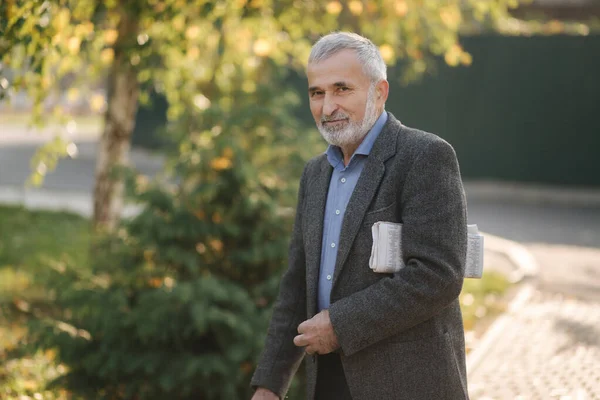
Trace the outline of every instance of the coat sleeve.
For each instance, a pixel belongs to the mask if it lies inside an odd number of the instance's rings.
[[[293,231],[289,247],[288,268],[281,280],[278,297],[273,312],[268,330],[264,349],[257,367],[251,381],[253,387],[264,387],[279,395],[282,400],[289,389],[290,383],[304,356],[304,349],[294,345],[293,340],[297,333],[297,326],[306,319],[306,281],[305,254],[302,233],[302,227],[305,184],[308,166],[306,167],[300,182],[297,207]]]
[[[392,277],[380,280],[375,284],[340,300],[330,305],[330,319],[344,354],[349,356],[372,344],[409,329],[429,319],[457,298],[462,288],[466,256],[467,235],[466,203],[457,160],[453,148],[443,140],[437,139],[427,145],[412,165],[399,196],[401,205],[403,258],[406,266]]]

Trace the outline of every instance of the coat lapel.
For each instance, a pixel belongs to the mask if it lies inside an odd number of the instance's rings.
[[[304,232],[306,263],[307,294],[308,304],[308,311],[311,316],[316,312],[317,290],[319,273],[321,258],[324,217],[329,186],[330,181],[333,170],[326,157],[322,157],[318,175],[311,178],[306,195],[304,213],[306,222]]]
[[[396,153],[396,147],[397,133],[401,125],[391,114],[388,114],[388,120],[374,144],[372,149],[367,159],[366,163],[347,206],[343,220],[333,280],[334,287],[348,256],[350,250],[355,237],[357,234],[365,214],[370,204],[378,189],[385,172],[385,166],[384,162]],[[321,231],[323,222],[321,220]]]

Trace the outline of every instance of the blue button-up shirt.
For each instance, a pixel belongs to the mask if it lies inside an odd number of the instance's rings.
[[[356,150],[347,166],[344,165],[342,152],[339,147],[330,145],[326,152],[327,158],[333,169],[329,187],[324,219],[322,248],[320,270],[318,286],[318,305],[319,311],[329,308],[331,291],[341,229],[343,219],[347,205],[364,167],[367,158],[388,117],[386,112],[384,111]]]

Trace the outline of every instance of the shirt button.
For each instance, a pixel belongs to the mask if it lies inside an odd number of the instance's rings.
[[[336,210],[335,213],[337,215],[341,214],[340,213],[340,210]]]
[[[331,243],[331,247],[334,248],[335,248],[335,243]]]
[[[332,276],[331,275],[327,275],[326,279],[327,277],[327,280],[331,280],[332,278]]]
[[[344,183],[346,182],[346,178],[341,178],[341,182]]]

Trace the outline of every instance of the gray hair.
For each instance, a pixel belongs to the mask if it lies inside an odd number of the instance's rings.
[[[386,65],[377,46],[372,43],[369,39],[354,33],[344,32],[334,32],[321,37],[313,46],[309,57],[308,64],[317,63],[324,60],[345,49],[350,49],[355,51],[365,73],[370,79],[372,83],[387,79]]]

